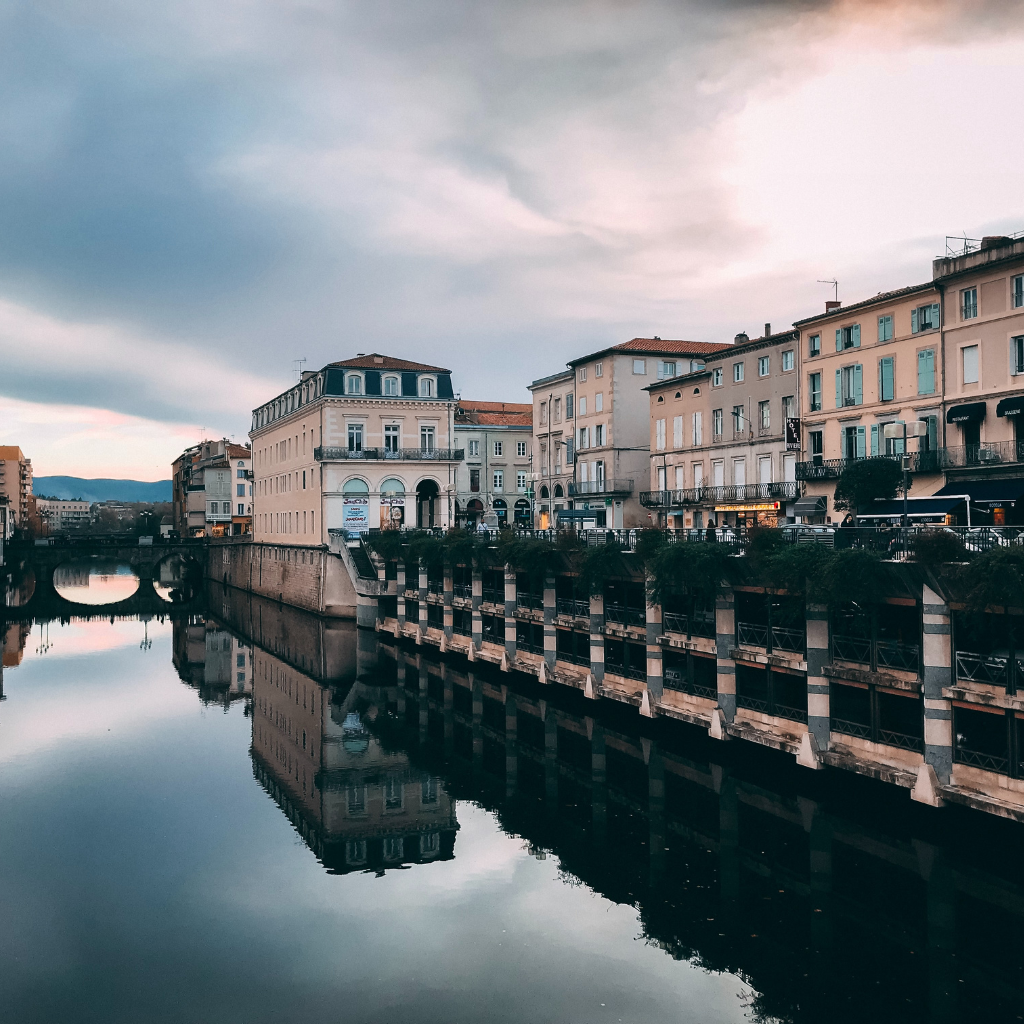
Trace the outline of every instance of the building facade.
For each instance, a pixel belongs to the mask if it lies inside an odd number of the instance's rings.
[[[710,526],[776,525],[793,518],[797,489],[799,384],[797,332],[772,334],[767,324],[765,336],[751,340],[745,333],[737,335],[734,343],[707,357],[704,369],[649,384],[649,477],[651,490],[640,495],[641,502],[655,518],[655,525],[678,529],[701,529]]]
[[[465,461],[456,464],[456,524],[472,528],[483,518],[501,527],[512,525],[529,527],[532,521],[531,494],[533,408],[530,404],[495,402],[472,402],[460,400],[455,412],[454,433],[456,448],[465,452]]]
[[[455,401],[450,370],[372,353],[305,372],[295,385],[254,411],[251,434],[254,457],[254,535],[257,540],[282,545],[328,544],[331,529],[357,533],[371,528],[407,525],[444,528],[455,523],[456,469],[464,453],[455,447],[454,426]]]
[[[211,536],[218,537],[252,533],[253,501],[252,451],[249,447],[222,439],[203,442],[186,450],[172,465],[173,528],[182,536]]]
[[[640,503],[640,493],[645,490],[650,476],[650,399],[645,387],[655,382],[702,370],[706,358],[722,350],[721,345],[696,342],[638,338],[569,362],[574,375],[575,405],[573,477],[569,483],[569,494],[573,501],[573,509],[559,512],[558,521],[584,527],[633,528],[650,524],[653,518]]]
[[[31,509],[32,485],[32,465],[18,446],[0,446],[0,495],[6,496],[13,530],[28,528]]]
[[[572,448],[574,435],[575,393],[575,376],[572,370],[567,370],[536,380],[528,386],[532,396],[532,409],[534,456],[531,477],[534,493],[534,527],[538,529],[553,528],[558,513],[573,506],[568,491],[573,478]]]
[[[45,532],[52,534],[68,532],[88,526],[91,520],[91,502],[80,500],[49,499],[37,496],[35,501],[37,514],[44,525]]]

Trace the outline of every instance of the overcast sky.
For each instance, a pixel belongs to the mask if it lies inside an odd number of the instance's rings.
[[[310,367],[373,350],[448,366],[463,397],[526,401],[525,383],[557,370],[574,354],[636,336],[725,341],[819,311],[832,290],[817,279],[837,278],[845,302],[927,279],[947,236],[1024,230],[1023,31],[1019,4],[698,0],[330,2],[326,0],[92,0],[88,3],[0,0],[0,443],[20,443],[38,473],[164,479],[172,456],[202,435],[246,437],[252,407],[287,387],[299,357]]]

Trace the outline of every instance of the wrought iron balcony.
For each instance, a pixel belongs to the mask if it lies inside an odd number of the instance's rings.
[[[1024,462],[1024,441],[1002,441],[908,453],[908,470],[912,473],[932,474],[959,468],[983,468],[990,465],[1011,464]],[[797,481],[837,480],[847,466],[856,460],[841,458],[797,463],[796,475]],[[899,454],[870,456],[898,461],[903,457]]]
[[[400,448],[396,449],[382,448],[362,448],[355,451],[345,447],[317,446],[314,450],[314,458],[318,461],[356,460],[361,461],[417,461],[458,462],[464,459],[464,449],[444,448]]]
[[[623,625],[646,627],[646,608],[632,607],[619,604],[608,603],[605,608],[605,615],[606,621]]]
[[[589,619],[590,611],[589,601],[580,599],[562,598],[558,598],[556,604],[556,611],[558,615],[576,618],[585,618]]]
[[[867,637],[858,637],[832,634],[832,656],[834,660],[863,664],[873,669],[882,668],[918,673],[920,669],[921,647],[894,641],[877,640],[873,641]]]
[[[570,497],[593,495],[631,494],[633,490],[634,480],[614,479],[609,478],[595,481],[579,481],[569,482],[568,491]]]
[[[640,497],[641,504],[648,508],[670,508],[711,503],[776,500],[789,500],[798,497],[798,485],[794,480],[767,483],[709,486],[674,490],[641,492]]]

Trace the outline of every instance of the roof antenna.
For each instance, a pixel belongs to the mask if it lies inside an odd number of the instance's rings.
[[[302,368],[307,361],[305,357],[292,360],[296,374],[297,380],[301,380],[302,374]]]
[[[835,301],[839,302],[838,301],[838,283],[837,279],[818,279],[816,283],[823,283],[828,284],[833,286],[835,290]]]

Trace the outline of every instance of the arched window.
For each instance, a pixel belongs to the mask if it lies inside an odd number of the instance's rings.
[[[369,488],[366,482],[360,479],[356,478],[346,482],[343,487],[343,493],[351,495],[368,495]]]
[[[664,401],[664,396],[659,396],[658,399],[658,403],[663,403]]]
[[[560,498],[564,496],[563,488],[561,484],[556,484],[554,488],[554,498]]]
[[[541,487],[540,496],[543,499],[549,499],[549,492],[548,487],[545,485]]]
[[[419,392],[421,398],[430,398],[434,397],[434,380],[430,377],[421,377],[419,384]]]
[[[400,395],[400,382],[398,377],[394,376],[386,376],[383,382],[383,392],[385,396],[395,397]]]
[[[381,495],[404,495],[405,491],[405,486],[401,481],[396,478],[389,478],[381,484],[380,489]]]
[[[356,374],[352,374],[347,377],[346,386],[346,393],[350,395],[362,395],[362,377]]]

